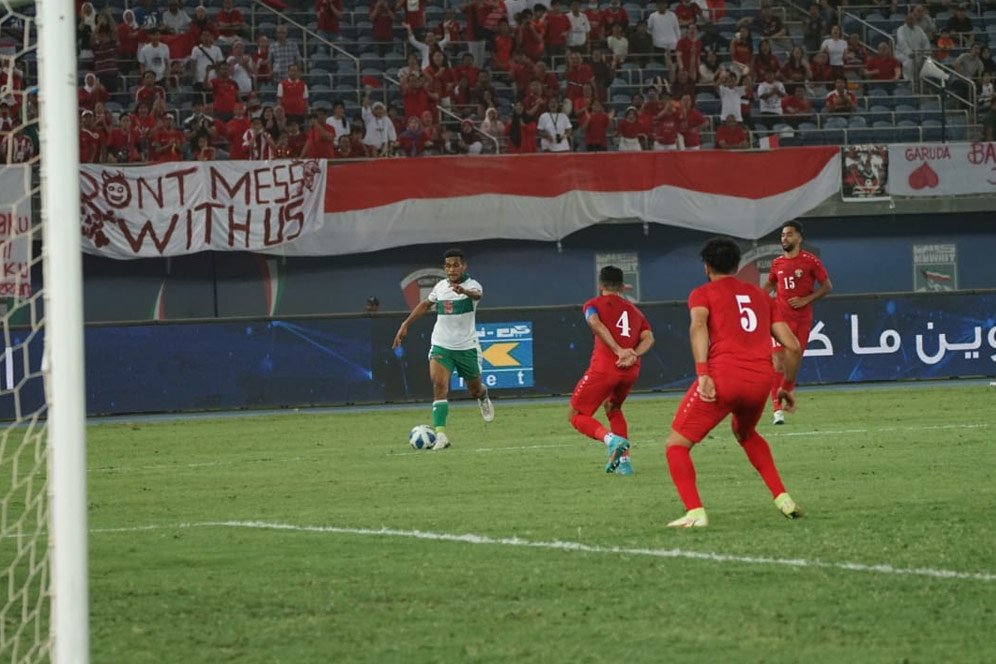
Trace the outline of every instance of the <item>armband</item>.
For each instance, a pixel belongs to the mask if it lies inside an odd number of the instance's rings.
[[[695,362],[695,372],[697,376],[709,375],[708,363],[706,362]]]
[[[790,392],[794,390],[796,384],[795,381],[783,381],[781,385],[781,389],[785,390],[786,392]]]

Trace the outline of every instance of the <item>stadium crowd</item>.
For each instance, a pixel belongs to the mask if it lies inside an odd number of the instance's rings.
[[[854,115],[866,93],[912,83],[918,54],[931,54],[970,80],[977,99],[985,137],[991,138],[996,124],[993,90],[994,61],[978,26],[966,17],[966,7],[940,3],[911,6],[892,37],[867,45],[857,33],[844,35],[836,2],[815,3],[788,30],[785,8],[766,4],[750,10],[718,0],[659,1],[642,12],[613,0],[602,6],[557,0],[531,5],[525,0],[476,0],[444,12],[433,25],[424,0],[378,1],[350,12],[365,12],[370,23],[358,23],[380,57],[408,47],[404,65],[379,77],[366,74],[338,100],[316,100],[312,90],[333,77],[313,65],[316,53],[326,62],[347,62],[342,33],[349,14],[341,0],[316,0],[309,9],[320,47],[307,50],[290,35],[287,22],[254,33],[244,12],[227,0],[218,7],[183,7],[178,0],[143,0],[119,13],[78,2],[80,161],[107,163],[308,157],[339,158],[457,154],[700,149],[706,135],[717,149],[752,148],[752,131],[800,128],[818,117]],[[17,128],[37,110],[30,79],[15,49],[0,50],[0,145],[5,161],[25,161],[37,146],[35,135]],[[2,21],[4,38],[18,40],[16,21]],[[886,2],[871,6],[895,13],[900,7]],[[289,9],[281,0],[269,0],[280,9]],[[625,95],[618,90],[638,78]]]

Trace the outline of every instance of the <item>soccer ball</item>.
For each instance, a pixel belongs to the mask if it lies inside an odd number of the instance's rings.
[[[436,435],[432,427],[428,425],[416,425],[409,433],[408,437],[409,443],[413,448],[418,450],[431,448],[434,444],[436,439]]]

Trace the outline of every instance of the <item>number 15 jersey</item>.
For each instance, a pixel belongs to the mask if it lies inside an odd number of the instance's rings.
[[[731,276],[717,279],[695,289],[689,294],[688,305],[690,310],[696,307],[705,307],[709,312],[707,323],[710,343],[708,357],[709,370],[711,376],[755,374],[770,377],[772,371],[771,358],[771,322],[784,320],[777,311],[771,297],[759,287]]]
[[[806,297],[815,291],[815,283],[824,284],[828,278],[825,267],[815,255],[807,251],[801,251],[794,257],[779,256],[773,260],[768,278],[769,283],[776,285],[776,299],[778,308],[786,319],[804,319],[812,317],[812,302],[799,309],[793,309],[787,301],[794,297]]]
[[[641,311],[624,297],[619,295],[610,294],[596,297],[589,300],[583,305],[583,311],[586,322],[592,315],[597,315],[601,323],[607,328],[618,345],[623,348],[634,348],[639,344],[641,332],[651,329]],[[605,372],[623,372],[638,371],[640,363],[639,358],[632,367],[625,369],[616,368],[617,355],[595,334],[590,369]]]

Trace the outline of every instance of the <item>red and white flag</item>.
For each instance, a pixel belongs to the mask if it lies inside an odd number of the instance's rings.
[[[777,134],[769,134],[758,139],[758,148],[764,150],[771,150],[779,147],[779,140]]]
[[[287,255],[338,255],[420,244],[499,239],[558,241],[581,229],[609,219],[631,219],[755,239],[804,214],[840,191],[840,149],[831,146],[754,152],[712,151],[440,157],[349,162],[227,162],[112,168],[88,165],[81,169],[84,251],[116,258],[181,255],[203,251],[246,251]]]

